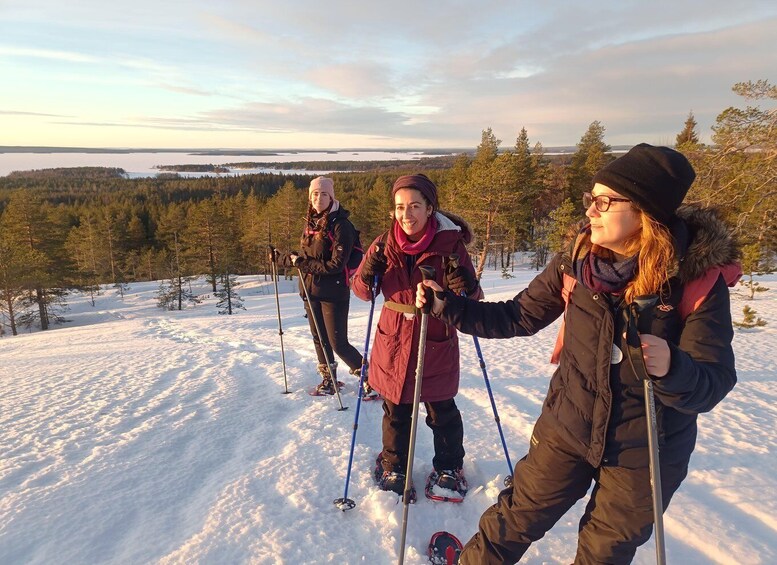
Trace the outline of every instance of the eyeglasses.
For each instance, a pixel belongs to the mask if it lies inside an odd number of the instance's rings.
[[[594,202],[597,212],[604,212],[608,211],[612,202],[631,202],[631,199],[618,198],[610,196],[604,195],[593,196],[590,192],[585,192],[583,195],[583,205],[587,210]]]

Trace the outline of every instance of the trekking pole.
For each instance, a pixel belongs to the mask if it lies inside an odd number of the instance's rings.
[[[656,565],[666,565],[663,520],[663,506],[658,439],[657,422],[653,384],[645,368],[643,378],[645,405],[647,417],[647,424],[649,455],[650,479],[652,492],[656,551]],[[633,304],[634,314],[637,320],[637,329],[639,333],[650,334],[653,318],[653,309],[658,299],[657,295],[643,295],[635,298]],[[644,359],[641,355],[641,345],[639,350],[643,370],[644,368]]]
[[[425,289],[427,300],[425,307],[421,312],[421,322],[419,336],[418,357],[415,376],[415,386],[413,403],[407,467],[403,496],[403,511],[402,528],[398,564],[403,565],[411,488],[413,464],[418,418],[423,375],[426,340],[428,325],[428,317],[434,298],[432,289],[428,288]],[[434,280],[436,273],[434,268],[430,266],[419,266],[423,280]]]
[[[479,341],[477,336],[473,335],[474,346],[477,354],[487,390],[495,420],[508,466],[508,473],[504,480],[504,486],[511,487],[513,480],[513,468],[506,443],[496,405],[490,384],[485,363]],[[449,264],[454,269],[458,267],[459,263],[459,254],[451,254],[449,257]],[[466,292],[462,291],[461,296],[466,296]]]
[[[308,291],[306,287],[303,274],[300,268],[298,266],[298,271],[301,285],[303,289],[311,318],[313,319],[314,325],[319,342],[325,358],[326,363],[329,369],[330,378],[332,379],[334,391],[340,407],[337,411],[344,411],[349,407],[343,406],[336,377],[333,371],[333,364],[331,361],[327,352],[318,321],[312,307]]]
[[[364,379],[368,362],[369,342],[379,278],[376,274],[373,279],[371,300],[364,351],[361,368],[356,410],[355,416],[346,477],[343,497],[334,500],[334,505],[344,512],[355,507],[355,501],[347,497],[354,452],[360,409]],[[378,251],[385,244],[377,243]]]
[[[284,382],[285,391],[281,394],[289,394],[290,392],[288,388],[286,368],[285,355],[283,340],[283,334],[279,301],[279,294],[277,276],[276,249],[271,245],[269,245],[271,266],[272,275],[274,283],[279,332]]]

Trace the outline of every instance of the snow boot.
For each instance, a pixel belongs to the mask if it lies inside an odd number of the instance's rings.
[[[361,390],[362,399],[367,401],[379,399],[378,393],[370,386],[368,380],[368,376],[369,366],[365,367],[365,372]],[[361,367],[353,369],[351,369],[349,373],[359,378],[361,377]]]
[[[393,492],[403,497],[404,487],[405,489],[406,475],[402,472],[387,471],[383,468],[382,459],[382,451],[376,459],[376,464],[374,472],[374,477],[376,482],[381,490]],[[411,484],[410,491],[410,503],[416,502],[416,493],[415,489]]]
[[[315,389],[316,395],[335,395],[334,384],[336,377],[336,362],[333,367],[334,371],[330,371],[325,363],[320,363],[317,367],[318,372],[322,377],[322,381]],[[338,389],[342,388],[343,383],[337,381]]]

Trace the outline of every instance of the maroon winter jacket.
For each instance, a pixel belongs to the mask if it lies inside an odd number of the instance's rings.
[[[418,266],[427,265],[435,268],[437,282],[446,289],[445,275],[450,254],[458,254],[460,265],[474,272],[474,268],[465,246],[472,238],[472,231],[464,220],[452,214],[437,212],[438,230],[427,250],[416,256],[415,263],[410,273],[406,256],[392,236],[385,234],[378,237],[368,249],[352,284],[355,295],[364,300],[371,300],[371,289],[361,278],[360,273],[366,259],[375,249],[374,242],[386,241],[385,253],[388,260],[388,267],[379,287],[385,300],[408,305],[414,305],[417,284],[423,279]],[[380,314],[369,364],[369,384],[389,401],[396,404],[413,402],[421,315],[407,314],[390,309],[384,305]],[[430,317],[427,332],[421,400],[425,402],[451,399],[457,394],[459,382],[459,353],[457,332],[453,327]],[[478,288],[476,299],[482,298],[482,290]]]

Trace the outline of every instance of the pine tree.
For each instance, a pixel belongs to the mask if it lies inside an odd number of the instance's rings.
[[[215,294],[217,288],[218,269],[217,271],[216,242],[220,236],[219,232],[221,220],[218,214],[217,198],[213,197],[211,199],[201,202],[192,206],[187,221],[187,225],[182,240],[186,255],[196,272],[204,273]]]
[[[18,320],[28,326],[37,322],[43,330],[47,330],[52,322],[64,322],[63,312],[67,309],[64,290],[56,288],[59,271],[64,266],[56,248],[58,238],[57,227],[51,220],[48,213],[49,207],[45,205],[40,197],[28,190],[20,190],[12,193],[2,217],[2,230],[7,243],[26,249],[28,262],[25,277],[25,295],[21,302],[24,313]]]
[[[508,217],[509,226],[516,239],[516,245],[512,245],[511,254],[516,251],[519,243],[524,248],[531,237],[533,221],[536,213],[537,200],[542,188],[541,177],[545,165],[542,161],[543,150],[541,144],[535,145],[536,155],[531,151],[527,130],[522,128],[516,141],[514,158],[516,190],[519,196],[516,201],[511,213]]]
[[[126,292],[130,290],[130,286],[121,278],[115,282],[113,286],[119,296],[123,299]]]
[[[762,257],[762,251],[758,242],[756,242],[742,247],[742,268],[744,273],[747,277],[747,279],[740,280],[740,284],[748,289],[750,301],[754,299],[755,293],[768,291],[768,287],[765,287],[753,279],[754,275],[768,273],[768,269],[762,269],[759,267]]]
[[[195,305],[200,303],[201,299],[193,294],[190,282],[193,277],[182,276],[178,260],[175,254],[166,251],[161,254],[165,265],[164,269],[167,273],[167,278],[161,281],[157,293],[157,306],[163,309],[172,310],[182,310],[185,305]]]
[[[363,198],[358,201],[358,205],[352,212],[352,220],[356,228],[362,232],[362,241],[364,245],[369,245],[374,238],[388,229],[393,213],[393,205],[391,197],[391,186],[384,177],[378,176]]]
[[[307,191],[297,189],[291,181],[287,181],[283,186],[273,197],[269,199],[265,208],[266,220],[268,222],[271,235],[271,242],[282,254],[294,250],[298,250],[308,204]]]
[[[82,215],[79,219],[81,224],[70,229],[65,243],[65,247],[76,267],[77,285],[81,291],[90,295],[91,306],[95,306],[95,297],[101,294],[99,282],[102,275],[98,266],[98,248],[96,223],[90,215]]]
[[[733,324],[738,327],[745,328],[764,327],[767,323],[763,319],[757,316],[757,312],[749,306],[745,305],[743,309],[743,320],[739,322],[734,321]]]
[[[263,216],[264,201],[252,193],[246,198],[242,208],[239,212],[240,239],[241,253],[246,259],[246,267],[255,272],[262,272],[266,275],[271,271],[267,252],[270,242],[268,225]]]
[[[536,234],[535,249],[532,262],[533,267],[539,271],[546,263],[549,255],[559,252],[562,248],[570,228],[578,218],[575,204],[568,198],[558,207],[550,212],[547,218],[540,223]]]
[[[749,263],[759,273],[773,270],[773,259],[777,253],[777,197],[777,120],[777,87],[764,80],[736,83],[732,90],[749,101],[758,101],[759,105],[742,108],[730,107],[719,114],[713,127],[713,147],[693,162],[698,176],[686,200],[717,207],[732,226],[735,235],[741,244],[755,253]]]
[[[25,294],[26,278],[25,274],[28,261],[25,252],[25,248],[14,245],[5,240],[2,233],[0,233],[0,310],[3,314],[3,323],[0,327],[0,336],[5,332],[4,326],[8,326],[13,336],[18,335],[17,320],[18,311],[21,306],[20,302]]]
[[[467,210],[466,215],[472,222],[480,248],[476,270],[477,278],[481,276],[486,264],[489,247],[492,246],[497,236],[506,237],[504,223],[500,223],[504,216],[515,208],[520,197],[518,190],[518,177],[515,154],[510,151],[500,154],[498,148],[501,143],[492,132],[491,128],[482,131],[481,144],[477,147],[474,158],[468,167],[466,184],[445,192],[456,202],[456,209]]]

